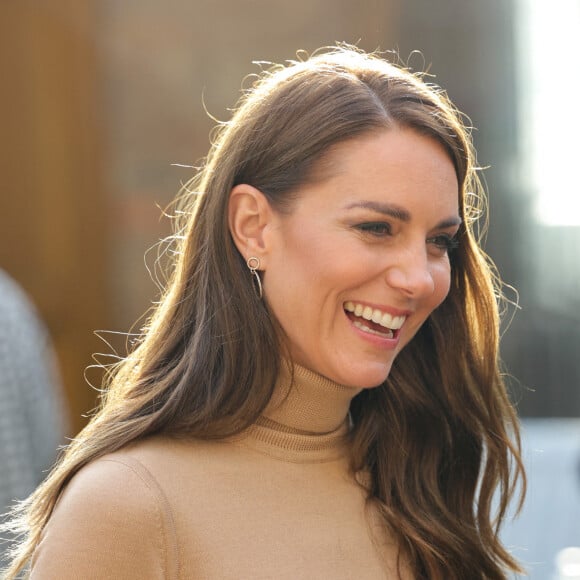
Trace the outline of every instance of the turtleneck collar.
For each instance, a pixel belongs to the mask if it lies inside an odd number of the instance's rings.
[[[339,384],[295,364],[293,375],[289,364],[283,361],[280,375],[275,387],[273,395],[262,416],[238,437],[234,438],[238,444],[248,446],[261,453],[283,461],[297,463],[318,463],[339,460],[348,460],[348,413],[351,400],[361,390]]]
[[[351,401],[361,390],[336,383],[299,365],[294,365],[294,372],[292,376],[290,365],[282,360],[280,376],[277,382],[272,398],[263,415],[267,419],[285,427],[290,431],[319,435],[334,432],[344,424],[348,415]]]

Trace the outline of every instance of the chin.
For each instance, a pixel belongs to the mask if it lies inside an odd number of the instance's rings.
[[[329,377],[338,383],[360,389],[371,389],[380,386],[388,377],[392,366],[392,362],[387,363],[383,362],[379,363],[374,362],[365,364],[353,365],[346,372],[338,373],[336,377]]]

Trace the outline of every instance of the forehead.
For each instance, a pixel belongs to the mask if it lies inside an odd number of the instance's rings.
[[[408,128],[393,128],[380,130],[338,143],[329,148],[314,167],[312,182],[362,182],[375,190],[388,192],[420,189],[428,191],[433,189],[452,191],[455,197],[455,201],[459,201],[459,186],[453,161],[445,146],[435,139]]]
[[[355,154],[357,150],[368,149],[369,144],[376,143],[375,149],[381,148],[385,153],[384,161],[388,161],[387,156],[393,157],[397,153],[405,154],[419,142],[429,143],[432,149],[437,149],[439,158],[446,157],[454,166],[454,160],[452,155],[441,141],[433,136],[425,134],[415,129],[407,127],[395,125],[391,127],[378,128],[333,144],[323,152],[313,166],[313,178],[320,180],[328,179],[345,170],[345,162]]]

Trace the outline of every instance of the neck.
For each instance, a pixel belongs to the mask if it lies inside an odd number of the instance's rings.
[[[358,394],[361,390],[336,383],[303,367],[294,364],[293,374],[289,363],[283,361],[280,374],[273,396],[264,413],[264,417],[293,431],[314,434],[321,434],[333,432],[345,423],[352,398]]]

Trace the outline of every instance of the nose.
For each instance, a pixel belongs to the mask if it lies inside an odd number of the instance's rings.
[[[435,292],[435,285],[426,250],[423,244],[423,248],[408,248],[399,254],[395,260],[391,261],[385,272],[385,279],[388,285],[400,291],[409,297],[414,299],[430,297]]]

